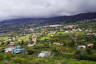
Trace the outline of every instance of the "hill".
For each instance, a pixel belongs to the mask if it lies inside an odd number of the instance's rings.
[[[80,14],[72,16],[61,16],[57,17],[43,18],[21,18],[15,19],[17,18],[13,19],[3,20],[4,21],[0,22],[0,33],[2,33],[5,32],[3,33],[8,32],[14,32],[25,29],[26,28],[31,28],[44,25],[49,24],[68,24],[72,23],[70,24],[79,23],[86,23],[86,20],[91,20],[96,19],[96,13],[83,13],[81,14]],[[93,22],[91,21],[90,21],[88,22]]]

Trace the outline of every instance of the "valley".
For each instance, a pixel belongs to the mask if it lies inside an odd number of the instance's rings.
[[[22,24],[23,25],[16,23],[12,27],[12,23],[11,25],[5,24],[1,24],[4,26],[0,28],[1,30],[2,32],[0,35],[0,60],[1,64],[46,64],[66,64],[96,64],[96,24],[96,20],[89,20],[85,21],[85,20],[80,23],[76,23],[60,24],[48,24],[37,26],[37,25],[32,23]],[[8,29],[9,31],[7,32],[3,32],[2,30],[6,30],[5,31]],[[83,22],[88,22],[86,23],[81,23]],[[11,29],[13,31],[10,31]]]

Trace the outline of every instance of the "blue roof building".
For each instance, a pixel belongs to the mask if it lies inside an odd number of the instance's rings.
[[[26,50],[20,46],[16,46],[14,50],[13,48],[13,53],[16,54],[22,53],[26,53]]]

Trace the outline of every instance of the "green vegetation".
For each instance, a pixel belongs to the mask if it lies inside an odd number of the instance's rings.
[[[44,29],[46,28],[42,28],[38,30],[37,31],[37,32],[29,34],[25,34],[11,33],[1,34],[0,37],[0,64],[96,64],[96,35],[95,35],[96,33],[94,29],[91,29],[88,31],[87,29],[92,28],[94,27],[88,27],[90,26],[88,23],[87,27],[83,25],[80,25],[79,28],[80,29],[84,28],[83,30],[79,31],[78,30],[78,29],[74,29],[78,31],[72,31],[72,29],[71,29],[60,31],[60,29],[56,31],[55,30],[53,31],[52,30],[53,29],[49,28],[45,30]],[[15,42],[16,45],[19,45],[25,48],[28,52],[29,53],[23,54],[19,54],[5,53],[4,50],[8,46],[10,42]],[[42,51],[52,51],[54,55],[46,57],[41,57],[43,58],[38,57],[38,54]],[[26,46],[29,44],[33,44],[35,42],[33,41],[36,36],[37,40],[36,38],[36,44],[34,46],[30,47]],[[78,49],[76,48],[80,45],[84,45],[87,47],[85,48]],[[94,45],[92,47],[88,47],[89,42],[90,43]],[[91,26],[96,26],[92,24]],[[49,32],[51,31],[53,32]],[[54,43],[55,41],[55,45]],[[91,30],[91,33],[90,31]]]

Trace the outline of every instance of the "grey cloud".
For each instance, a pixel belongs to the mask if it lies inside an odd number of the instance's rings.
[[[0,19],[16,18],[21,17],[43,17],[58,16],[69,15],[73,15],[81,13],[92,12],[96,12],[96,0],[0,0]]]

